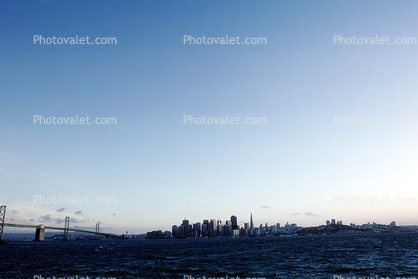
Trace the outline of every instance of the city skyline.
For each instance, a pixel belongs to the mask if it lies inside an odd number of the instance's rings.
[[[250,214],[249,222],[237,222],[237,216],[233,215],[223,223],[221,219],[204,219],[203,221],[191,222],[186,218],[183,219],[181,225],[172,225],[171,231],[156,230],[148,231],[146,237],[150,239],[161,238],[179,238],[202,237],[210,238],[225,237],[248,237],[265,236],[270,233],[291,235],[295,234],[302,229],[314,228],[316,226],[301,227],[294,223],[289,224],[289,221],[283,226],[279,223],[275,223],[272,225],[267,223],[254,226],[252,211]],[[353,229],[360,229],[367,230],[371,229],[384,230],[388,230],[394,233],[393,229],[397,228],[396,222],[392,220],[388,225],[376,223],[376,222],[359,225],[354,223],[344,224],[342,220],[330,219],[319,225],[317,227],[322,229],[331,227],[344,229],[344,226],[348,226]],[[417,224],[412,230],[416,231],[418,228]]]
[[[253,236],[257,235],[256,230],[264,226],[267,227],[269,223],[261,223],[257,226],[254,224],[252,212],[250,212],[249,222],[238,222],[237,216],[231,215],[229,221],[227,218],[224,224],[221,219],[204,219],[202,223],[198,221],[192,222],[186,218],[184,218],[180,226],[174,225],[171,226],[171,233],[174,227],[178,228],[183,227],[195,230],[195,225],[203,225],[206,220],[207,225],[212,224],[212,229],[220,231],[218,226],[231,225],[231,234],[233,229],[240,229],[244,228],[249,230],[249,235]],[[299,226],[295,223],[286,221],[283,227],[280,222],[274,222],[271,227],[284,228],[306,228],[318,226],[343,225],[342,220],[328,219],[322,224],[318,224],[306,226]],[[10,218],[6,213],[6,224],[8,219],[13,221],[11,222],[16,224],[16,218],[22,224],[29,224],[17,216],[13,211],[9,209]],[[77,220],[71,220],[69,217],[70,228],[75,229],[89,229],[94,230],[94,227],[86,226],[79,226]],[[27,228],[20,228],[6,227],[7,233],[21,233],[25,231],[34,230]],[[134,231],[130,233],[134,235],[139,234],[150,233],[150,231]],[[103,227],[105,232],[110,233],[109,227],[103,226],[101,232],[103,232]],[[396,226],[396,222],[392,220],[389,226]],[[104,223],[98,221],[95,226],[97,231],[97,226]],[[362,225],[364,226],[371,225],[370,221]],[[358,226],[354,223],[350,222],[350,226]],[[188,229],[183,232],[187,235],[189,234]],[[151,231],[156,232],[155,227]],[[380,224],[373,221],[371,221],[375,224]],[[124,233],[128,234],[127,229]],[[157,230],[161,232],[165,230]],[[214,237],[213,235],[207,237]],[[418,224],[412,226],[418,226]],[[242,231],[240,235],[242,237]]]

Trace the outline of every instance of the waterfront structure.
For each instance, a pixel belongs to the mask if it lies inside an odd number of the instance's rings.
[[[212,237],[217,237],[217,226],[216,219],[211,219],[209,225],[208,233],[209,235],[207,236]]]
[[[184,237],[188,237],[189,235],[189,220],[185,219],[184,218],[182,225],[184,228]]]
[[[178,237],[178,227],[175,225],[173,225],[172,228],[172,233],[173,237]]]
[[[227,220],[225,226],[223,226],[224,236],[232,236],[232,229],[233,231],[232,222],[229,220]]]
[[[202,225],[201,234],[202,237],[208,237],[209,223],[209,221],[208,220],[204,220]]]
[[[193,223],[192,232],[194,233],[193,236],[195,236],[200,237],[201,233],[201,224],[202,223],[198,222],[194,224]]]
[[[178,237],[180,238],[184,238],[185,236],[185,230],[183,225],[181,225],[178,230]]]
[[[236,229],[238,228],[237,221],[237,217],[233,215],[231,217],[232,229]]]
[[[222,236],[220,237],[224,236],[223,226],[221,225],[217,225],[217,236]]]

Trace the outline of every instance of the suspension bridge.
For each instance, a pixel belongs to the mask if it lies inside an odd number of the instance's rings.
[[[119,238],[119,235],[114,234],[110,233],[104,233],[100,231],[99,223],[96,223],[96,227],[95,231],[91,231],[82,229],[70,228],[69,223],[70,225],[70,217],[65,217],[64,227],[46,226],[42,224],[38,225],[26,224],[21,224],[7,223],[5,222],[6,212],[6,205],[2,205],[0,208],[0,243],[4,243],[3,237],[4,227],[8,227],[31,228],[36,228],[35,237],[34,241],[44,241],[45,230],[63,230],[64,232],[63,239],[68,241],[69,237],[69,231],[71,231],[96,234],[97,240],[101,234],[107,237],[105,238]]]

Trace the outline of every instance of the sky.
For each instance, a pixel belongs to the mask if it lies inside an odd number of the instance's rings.
[[[342,220],[344,224],[374,222],[388,224],[394,220],[399,225],[418,225],[416,214],[418,207],[417,89],[418,38],[416,13],[418,3],[413,1],[108,1],[2,0],[0,6],[0,203],[7,206],[6,222],[63,226],[65,217],[70,216],[70,227],[93,228],[99,221],[103,232],[140,234],[153,230],[169,230],[185,218],[194,223],[209,219],[227,220],[235,214],[240,225],[249,221],[251,211],[256,224],[296,223],[300,226],[318,226],[331,219]],[[48,44],[47,38],[66,38],[117,38],[113,44]],[[89,117],[90,121],[116,119],[114,124],[49,124],[34,120],[40,117],[62,119]],[[198,44],[199,38],[227,38],[240,38],[240,44]],[[216,124],[212,121],[239,116],[241,124]],[[213,124],[194,124],[185,120],[191,118],[211,120]],[[259,44],[244,44],[245,38],[263,38]],[[191,37],[196,38],[195,43],[184,42]],[[255,124],[244,124],[247,118]],[[34,39],[45,38],[44,44]]]

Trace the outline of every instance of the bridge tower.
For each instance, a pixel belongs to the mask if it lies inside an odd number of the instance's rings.
[[[6,209],[6,205],[2,205],[1,207],[0,205],[0,244],[4,243],[3,236],[4,225],[5,219]]]
[[[35,241],[44,241],[45,230],[45,226],[42,224],[40,224],[36,229],[35,237]]]
[[[96,230],[95,231],[96,235],[96,239],[99,239],[99,222],[97,222],[96,225]]]
[[[66,218],[65,216],[65,220],[64,235],[64,239],[62,240],[68,240],[69,238],[68,234],[69,230],[69,218],[71,218],[67,216]]]

